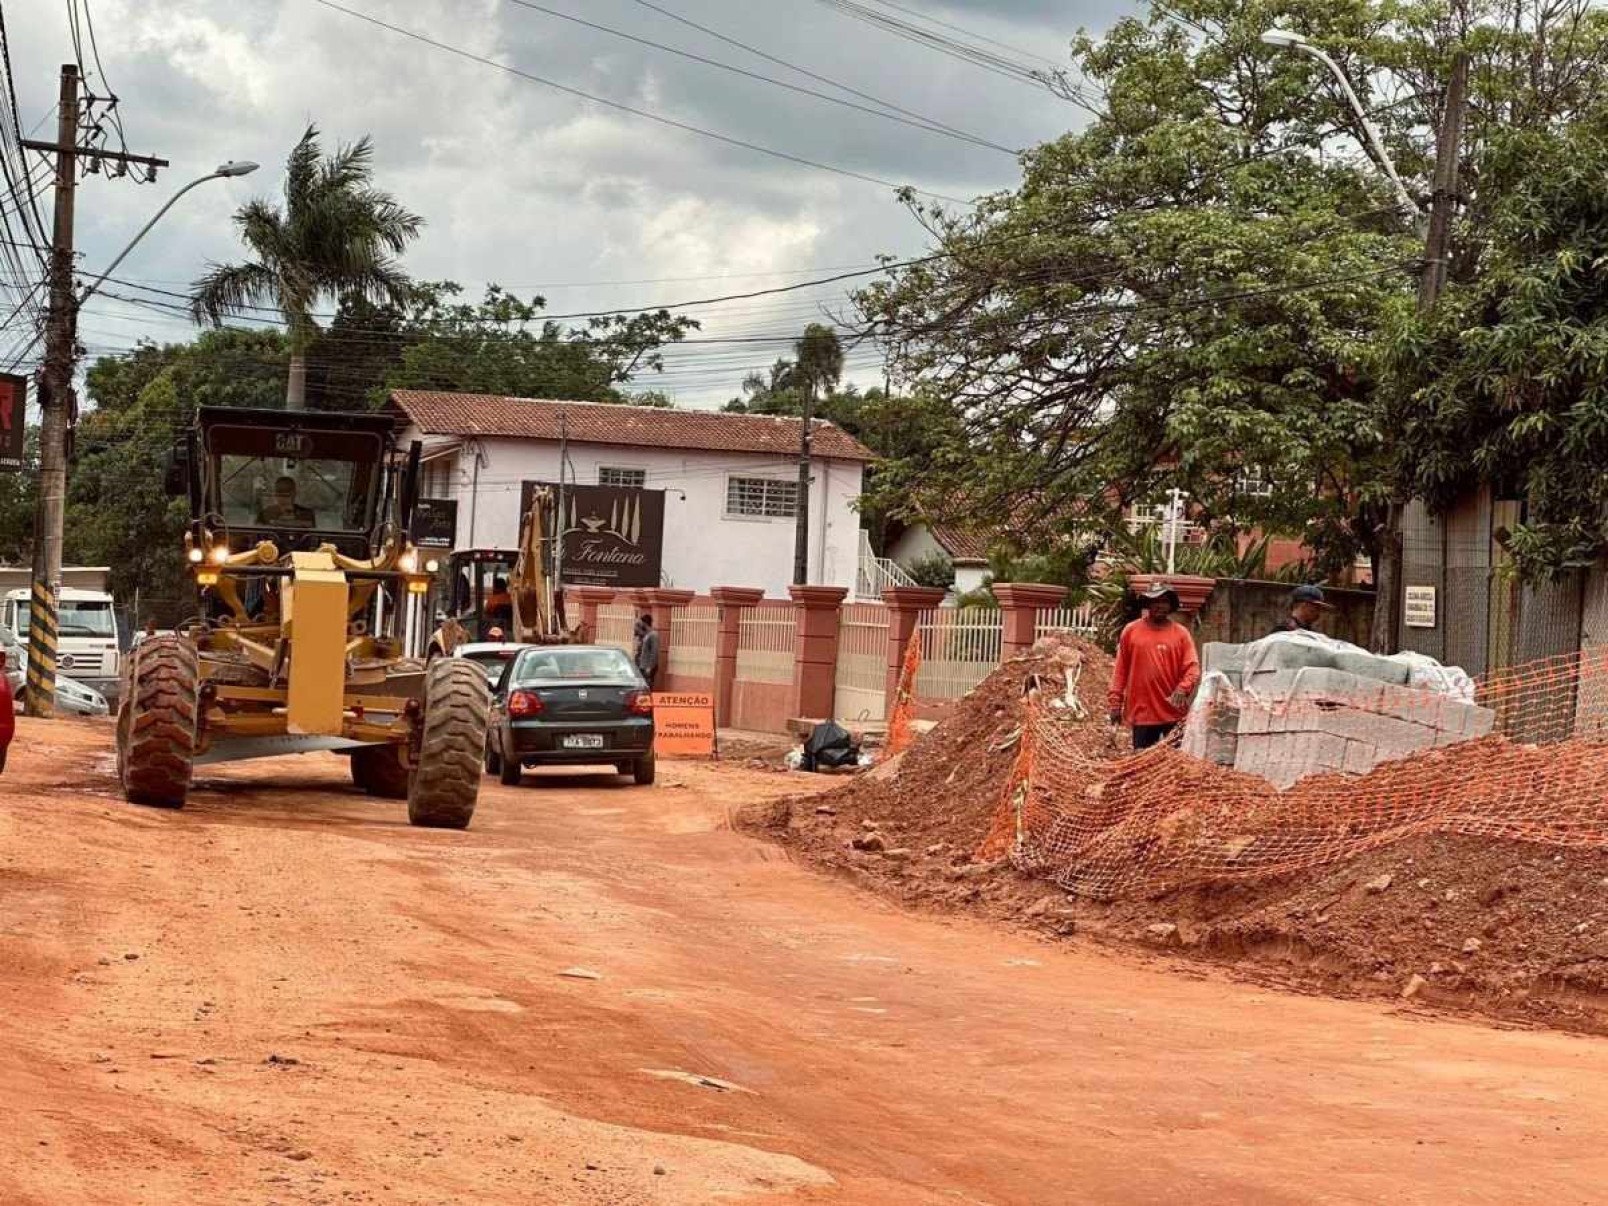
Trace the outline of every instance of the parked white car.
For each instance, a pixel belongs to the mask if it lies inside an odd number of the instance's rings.
[[[56,702],[58,712],[71,715],[106,716],[111,711],[107,699],[99,692],[71,678],[58,673],[56,681]],[[27,650],[8,627],[0,624],[0,646],[6,651],[6,675],[20,708],[26,676]]]

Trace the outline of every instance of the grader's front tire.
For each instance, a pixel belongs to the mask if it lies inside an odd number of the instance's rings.
[[[185,803],[190,785],[197,731],[199,671],[196,649],[180,637],[152,637],[143,642],[136,651],[118,721],[118,770],[126,798],[134,803],[157,807],[180,808]]]
[[[409,823],[417,826],[467,829],[477,803],[489,710],[489,691],[484,673],[473,663],[462,659],[438,658],[427,667],[422,730],[417,763],[408,792]]]

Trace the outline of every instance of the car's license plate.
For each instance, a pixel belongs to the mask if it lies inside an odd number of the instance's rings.
[[[601,749],[604,745],[604,739],[602,735],[596,734],[573,734],[564,736],[561,741],[562,747],[568,749]]]

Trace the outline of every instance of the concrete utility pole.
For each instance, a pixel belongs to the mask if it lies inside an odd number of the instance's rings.
[[[40,463],[28,641],[28,666],[24,701],[31,716],[54,715],[58,629],[58,594],[61,574],[66,478],[67,437],[73,408],[72,383],[76,336],[76,309],[73,291],[74,210],[79,116],[79,78],[76,63],[61,67],[54,191],[54,213],[44,367],[41,394]]]
[[[73,282],[75,189],[79,158],[143,164],[152,170],[168,165],[165,160],[78,146],[81,81],[76,63],[61,66],[57,137],[54,144],[23,140],[23,148],[54,153],[57,162],[54,183],[54,215],[41,394],[40,463],[32,574],[25,706],[29,715],[47,717],[54,714],[60,590],[67,468],[67,445],[76,409],[72,386],[76,355],[77,305]]]
[[[1434,309],[1448,276],[1451,225],[1456,213],[1462,138],[1467,115],[1470,56],[1460,51],[1454,57],[1437,144],[1436,167],[1417,311],[1425,316]],[[1404,601],[1402,522],[1404,502],[1393,497],[1388,505],[1381,552],[1379,580],[1375,584],[1375,615],[1369,643],[1375,652],[1388,653],[1400,647]]]
[[[801,427],[796,504],[793,584],[807,585],[809,568],[808,546],[809,526],[809,506],[811,463],[811,430],[816,384],[812,376],[805,389]]]

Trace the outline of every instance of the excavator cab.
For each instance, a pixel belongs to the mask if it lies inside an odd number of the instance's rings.
[[[406,538],[417,494],[420,446],[398,450],[389,416],[203,408],[171,464],[167,487],[190,500],[190,522],[181,551],[201,595],[201,612],[174,635],[144,640],[128,660],[118,724],[119,769],[126,796],[134,802],[178,808],[187,798],[194,765],[325,749],[349,756],[355,784],[373,795],[407,800],[410,821],[420,825],[463,828],[474,811],[489,703],[483,673],[449,659],[428,666],[405,655],[422,622],[422,605],[438,567]]]
[[[492,641],[491,630],[500,628],[506,636],[513,631],[512,597],[509,586],[518,555],[514,550],[477,549],[456,551],[448,558],[446,569],[447,582],[441,589],[437,619],[443,630],[455,624],[460,634],[452,645],[437,639],[432,648],[433,653],[451,653],[456,643]]]

